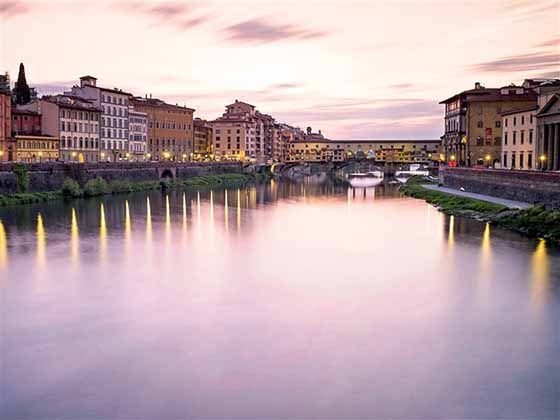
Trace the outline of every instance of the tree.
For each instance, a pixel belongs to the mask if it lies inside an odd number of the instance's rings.
[[[14,89],[15,103],[19,105],[23,105],[29,103],[31,99],[31,91],[27,83],[25,73],[25,69],[23,63],[20,63],[19,70],[18,78],[15,85]]]

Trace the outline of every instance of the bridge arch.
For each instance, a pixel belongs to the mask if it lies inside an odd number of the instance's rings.
[[[175,177],[174,171],[170,168],[162,168],[160,171],[160,179],[174,179]]]

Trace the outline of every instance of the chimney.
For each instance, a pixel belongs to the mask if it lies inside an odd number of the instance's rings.
[[[475,90],[479,90],[482,89],[481,83],[479,82],[475,82]]]

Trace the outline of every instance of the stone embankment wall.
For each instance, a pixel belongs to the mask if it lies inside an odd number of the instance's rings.
[[[461,168],[449,168],[445,167],[440,169],[440,180],[445,186],[458,189],[462,187],[467,191],[530,203],[543,203],[547,208],[560,209],[560,173],[546,172],[500,170]]]
[[[100,176],[109,182],[115,180],[125,180],[133,182],[150,181],[155,181],[166,178],[171,179],[185,179],[195,176],[226,173],[240,173],[244,171],[242,163],[209,163],[150,162],[146,163],[109,163],[87,164],[42,163],[25,165],[29,178],[29,192],[35,192],[50,191],[59,189],[66,178],[74,179],[82,186],[89,180]],[[17,180],[13,170],[13,164],[0,164],[0,194],[17,193]]]

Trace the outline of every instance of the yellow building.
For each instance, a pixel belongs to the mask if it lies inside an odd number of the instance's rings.
[[[20,162],[31,163],[56,161],[59,160],[60,155],[59,150],[59,138],[45,135],[15,135],[16,149],[16,161]]]
[[[310,140],[297,140],[289,143],[288,152],[285,162],[340,162],[351,159],[368,159],[385,163],[425,163],[438,160],[440,140],[342,140],[312,139]]]

